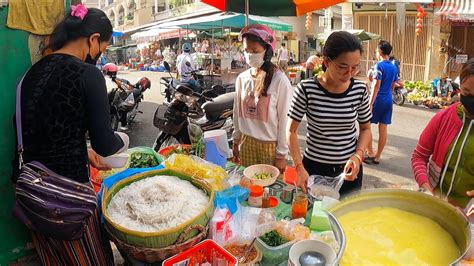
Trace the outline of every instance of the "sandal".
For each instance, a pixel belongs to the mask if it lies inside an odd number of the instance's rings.
[[[372,164],[378,164],[379,162],[378,163],[375,161],[375,157],[371,157],[367,155],[364,158],[364,163],[371,165]]]

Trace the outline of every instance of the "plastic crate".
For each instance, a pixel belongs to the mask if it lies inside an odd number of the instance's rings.
[[[196,265],[194,261],[189,261],[193,258],[203,258],[213,265],[220,265],[233,266],[237,265],[237,259],[230,253],[216,243],[212,240],[207,239],[201,242],[190,249],[187,250],[172,257],[167,259],[163,262],[163,266],[192,266]],[[217,257],[220,263],[215,263],[213,260],[213,257]]]

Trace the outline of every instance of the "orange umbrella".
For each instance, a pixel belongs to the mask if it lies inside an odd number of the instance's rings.
[[[331,6],[345,2],[345,0],[201,0],[201,2],[211,5],[222,11],[227,11],[257,15],[264,16],[298,16],[303,15],[308,12],[326,8]],[[246,10],[246,5],[248,6],[248,10]]]

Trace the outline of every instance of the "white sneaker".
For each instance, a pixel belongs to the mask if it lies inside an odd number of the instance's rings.
[[[126,126],[120,126],[119,130],[120,129],[122,131],[127,131],[129,128]]]

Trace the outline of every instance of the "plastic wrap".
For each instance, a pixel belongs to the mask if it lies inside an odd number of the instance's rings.
[[[195,156],[191,156],[180,154],[174,154],[164,162],[165,167],[172,170],[179,172],[184,173],[197,178],[203,179],[207,181],[212,185],[214,189],[220,191],[228,187],[227,179],[227,175],[226,171],[222,168],[218,166],[208,162],[200,158]]]

